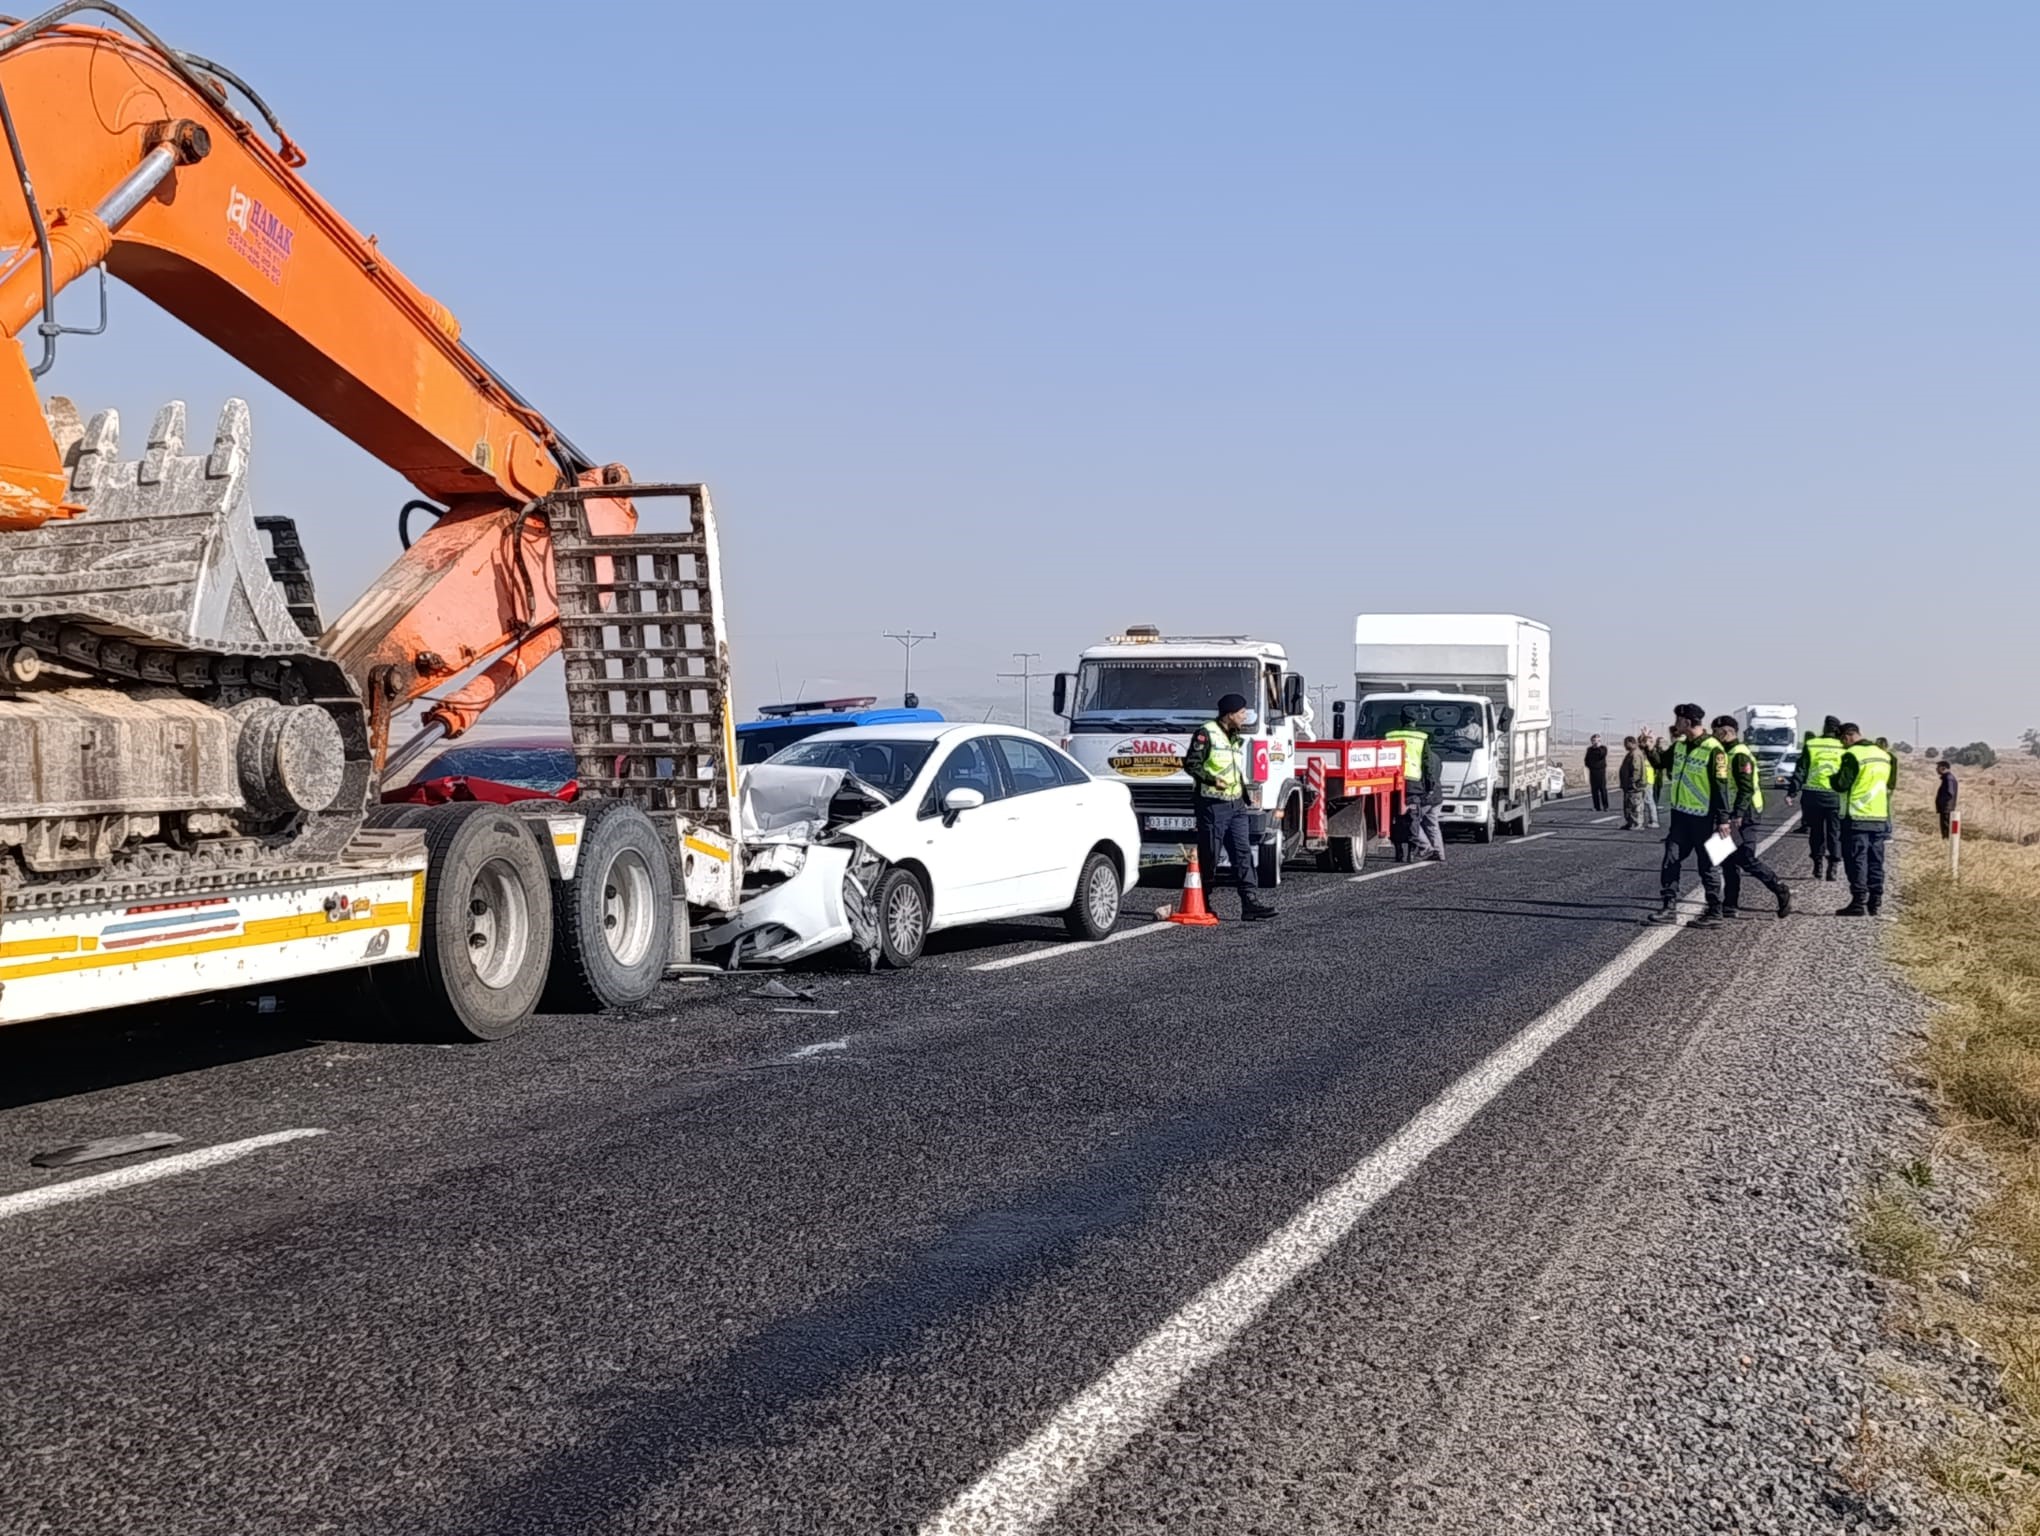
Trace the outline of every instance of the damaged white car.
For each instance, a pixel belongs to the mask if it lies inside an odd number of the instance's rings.
[[[1006,727],[935,722],[845,728],[809,737],[745,772],[739,820],[746,849],[745,899],[738,914],[702,936],[705,949],[728,952],[731,963],[782,963],[854,942],[870,966],[912,966],[930,932],[1027,915],[1060,913],[1074,938],[1101,940],[1118,922],[1123,885],[1139,865],[1139,830],[1125,786],[1095,778],[1040,736]]]

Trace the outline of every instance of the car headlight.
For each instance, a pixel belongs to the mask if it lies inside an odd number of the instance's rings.
[[[1485,778],[1464,780],[1456,792],[1459,797],[1471,799],[1484,799],[1488,791],[1488,782]]]

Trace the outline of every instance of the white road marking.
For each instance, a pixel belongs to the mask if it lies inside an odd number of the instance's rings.
[[[820,1054],[846,1050],[849,1043],[848,1036],[831,1040],[810,1043],[797,1048],[781,1059],[788,1062],[807,1059]]]
[[[1059,943],[1044,949],[1001,958],[969,967],[974,972],[991,972],[1096,949],[1109,945],[1164,932],[1181,932],[1181,926],[1157,920],[1141,926],[1116,932],[1099,941],[1080,941]]]
[[[1438,861],[1420,860],[1412,860],[1406,863],[1399,864],[1383,869],[1367,872],[1349,878],[1349,883],[1362,883],[1405,873],[1418,868],[1436,865]]]
[[[1612,814],[1595,818],[1587,824],[1591,825],[1601,825],[1613,823],[1619,819],[1617,815]]]
[[[1321,1262],[1376,1205],[1402,1185],[1506,1089],[1677,935],[1700,901],[1696,892],[1681,903],[1682,921],[1644,932],[1594,975],[1456,1082],[1220,1279],[1212,1283],[1086,1387],[1037,1431],[920,1527],[920,1536],[1027,1536],[1052,1522],[1063,1504],[1148,1427],[1192,1376],[1219,1358],[1285,1289]],[[1794,817],[1758,847],[1765,852],[1791,829]]]
[[[1546,831],[1526,835],[1512,839],[1504,846],[1517,846],[1552,836],[1552,832]]]
[[[124,1188],[222,1164],[274,1145],[327,1134],[323,1129],[301,1128],[274,1132],[175,1155],[121,1169],[73,1179],[0,1197],[0,1220],[105,1194]]]

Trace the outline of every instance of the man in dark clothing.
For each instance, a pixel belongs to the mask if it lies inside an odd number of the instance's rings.
[[[1229,692],[1218,701],[1216,718],[1193,733],[1182,767],[1198,785],[1194,808],[1199,864],[1215,891],[1221,848],[1229,861],[1230,882],[1239,896],[1244,920],[1257,921],[1275,917],[1276,910],[1260,901],[1253,888],[1255,865],[1245,773],[1245,736],[1256,716],[1242,695]]]
[[[1607,784],[1607,749],[1598,734],[1590,736],[1590,743],[1584,759],[1594,809],[1605,811],[1610,807]]]
[[[1720,926],[1723,901],[1723,876],[1703,847],[1713,835],[1729,836],[1735,796],[1725,748],[1706,729],[1704,711],[1696,704],[1680,704],[1675,711],[1676,742],[1668,755],[1665,777],[1670,814],[1661,867],[1661,909],[1646,920],[1655,923],[1676,921],[1682,863],[1689,855],[1697,859],[1700,882],[1705,898],[1705,912],[1690,925],[1700,929]]]
[[[1793,906],[1790,891],[1762,860],[1757,846],[1761,838],[1761,815],[1764,803],[1761,765],[1750,748],[1739,742],[1739,727],[1734,715],[1721,715],[1713,721],[1715,735],[1727,750],[1734,796],[1731,816],[1732,836],[1737,846],[1722,866],[1724,885],[1723,915],[1731,918],[1739,914],[1742,878],[1746,874],[1768,889],[1776,900],[1778,918],[1788,917]]]
[[[1832,781],[1841,803],[1842,846],[1852,900],[1835,915],[1853,917],[1879,915],[1885,880],[1886,846],[1891,828],[1890,811],[1896,783],[1895,759],[1889,752],[1863,739],[1857,725],[1843,724],[1840,736],[1845,751]]]
[[[1944,840],[1951,836],[1951,821],[1958,809],[1959,783],[1950,763],[1945,758],[1937,761],[1938,781],[1935,798],[1935,808],[1939,819],[1940,833]]]
[[[1840,818],[1841,801],[1831,782],[1843,750],[1839,717],[1828,715],[1819,734],[1807,733],[1798,762],[1787,783],[1788,798],[1798,796],[1808,837],[1813,878],[1836,881],[1842,854]]]
[[[1649,777],[1643,750],[1637,737],[1629,736],[1624,739],[1624,754],[1618,770],[1618,782],[1623,798],[1623,830],[1633,830],[1639,826]]]

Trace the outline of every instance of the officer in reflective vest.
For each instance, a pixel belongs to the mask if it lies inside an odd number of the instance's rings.
[[[1742,878],[1746,874],[1768,889],[1775,899],[1779,919],[1790,915],[1792,901],[1789,889],[1761,859],[1757,845],[1761,837],[1761,815],[1764,805],[1761,765],[1750,748],[1739,741],[1739,727],[1734,715],[1721,715],[1713,720],[1714,734],[1726,750],[1734,796],[1731,826],[1736,848],[1722,866],[1724,885],[1723,916],[1734,917],[1739,911]]]
[[[1661,908],[1646,920],[1652,922],[1675,922],[1682,864],[1689,855],[1696,858],[1706,905],[1704,913],[1693,921],[1694,928],[1719,927],[1723,903],[1723,875],[1702,846],[1715,834],[1729,835],[1733,810],[1733,788],[1724,747],[1706,728],[1704,711],[1696,704],[1677,705],[1674,726],[1675,742],[1668,757],[1666,778],[1670,813],[1661,866]]]
[[[1401,724],[1382,738],[1402,745],[1405,782],[1405,801],[1410,816],[1411,838],[1418,859],[1442,863],[1444,856],[1442,836],[1438,753],[1428,748],[1428,733],[1419,725],[1415,708],[1406,705],[1401,711]]]
[[[1874,916],[1880,912],[1884,888],[1886,845],[1891,830],[1891,806],[1895,783],[1895,761],[1889,751],[1863,740],[1857,725],[1843,724],[1839,735],[1844,749],[1831,784],[1841,801],[1841,829],[1843,854],[1852,898],[1836,915],[1849,917]]]
[[[1802,815],[1807,831],[1814,878],[1837,879],[1841,855],[1840,799],[1833,787],[1833,776],[1840,765],[1844,749],[1839,718],[1829,714],[1819,734],[1807,733],[1797,766],[1788,785],[1788,796],[1797,793],[1802,801]]]
[[[1194,805],[1199,864],[1207,887],[1215,891],[1219,871],[1218,856],[1222,848],[1228,860],[1230,882],[1239,895],[1243,918],[1252,922],[1275,917],[1276,909],[1260,901],[1252,885],[1256,870],[1244,762],[1246,735],[1257,719],[1244,696],[1230,692],[1219,699],[1216,718],[1193,733],[1182,767],[1198,785]]]

